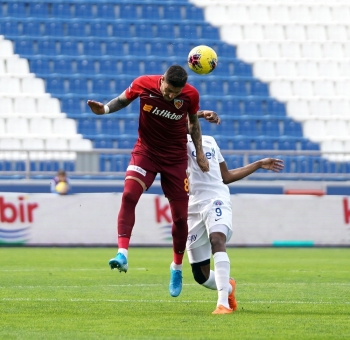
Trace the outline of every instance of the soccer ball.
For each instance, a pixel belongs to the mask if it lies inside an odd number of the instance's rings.
[[[57,193],[62,194],[66,194],[68,190],[68,184],[65,182],[59,182],[56,186],[55,188]]]
[[[202,45],[196,47],[191,50],[188,56],[188,65],[191,70],[198,74],[203,74],[201,75],[207,74],[213,71],[217,65],[218,61],[217,55],[215,51],[211,47]]]

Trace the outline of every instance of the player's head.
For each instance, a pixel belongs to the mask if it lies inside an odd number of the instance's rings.
[[[161,81],[160,90],[165,100],[171,101],[180,94],[183,88],[186,84],[188,76],[186,70],[182,67],[178,65],[171,65],[167,70],[163,76],[161,77]]]
[[[66,181],[67,177],[66,171],[61,169],[62,170],[58,170],[57,175],[57,177],[60,182],[62,181],[62,182]]]

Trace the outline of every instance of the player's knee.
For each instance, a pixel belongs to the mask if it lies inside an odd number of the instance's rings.
[[[202,285],[203,284],[207,281],[209,277],[207,277],[203,274],[202,267],[202,266],[209,265],[210,265],[210,259],[197,263],[195,263],[191,264],[193,277],[196,282]]]
[[[216,249],[220,249],[217,251],[223,251],[226,247],[226,235],[220,232],[215,232],[210,234],[210,242],[213,250]]]

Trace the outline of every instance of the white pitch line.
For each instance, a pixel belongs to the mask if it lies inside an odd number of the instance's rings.
[[[1,301],[17,301],[40,302],[113,302],[124,303],[122,302],[131,303],[213,303],[213,301],[197,300],[145,300],[111,299],[71,299],[39,298],[34,299],[30,298],[1,298]],[[244,301],[238,301],[239,303],[254,304],[294,304],[327,305],[346,305],[350,304],[350,301],[334,302],[328,302],[320,301],[316,302],[304,301],[293,301],[263,300],[248,300]]]

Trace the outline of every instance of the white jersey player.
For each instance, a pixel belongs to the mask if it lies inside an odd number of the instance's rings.
[[[188,223],[189,233],[186,248],[195,281],[207,288],[218,291],[217,307],[211,314],[228,314],[237,309],[237,303],[235,297],[235,280],[230,277],[230,262],[226,250],[226,242],[230,240],[232,233],[232,213],[229,189],[226,184],[239,180],[261,168],[277,172],[283,169],[283,161],[278,159],[266,158],[236,169],[228,170],[226,163],[214,138],[210,136],[202,135],[203,151],[209,162],[209,172],[203,173],[197,165],[195,149],[190,135],[188,135],[187,149],[188,153],[189,208],[188,213]],[[214,264],[214,271],[210,270],[210,262],[211,254],[213,254]]]

